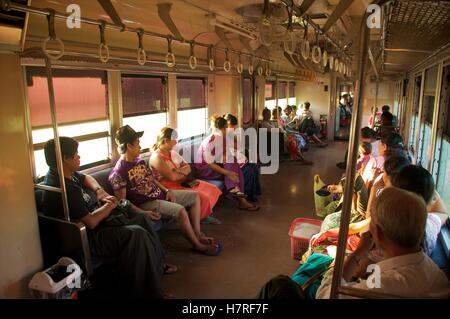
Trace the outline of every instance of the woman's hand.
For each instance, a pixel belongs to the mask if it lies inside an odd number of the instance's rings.
[[[234,182],[239,182],[239,175],[236,173],[232,171],[228,170],[226,176]]]
[[[150,211],[145,211],[145,212],[150,219],[153,220],[160,220],[161,218],[161,214],[156,212]]]
[[[168,190],[166,196],[166,200],[171,202],[175,202],[176,198],[174,194],[171,190]]]
[[[327,188],[328,191],[332,193],[343,193],[343,190],[342,185],[328,185]]]

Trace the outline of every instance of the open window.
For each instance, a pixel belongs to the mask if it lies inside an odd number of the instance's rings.
[[[166,78],[159,76],[124,74],[122,76],[122,96],[123,118],[123,125],[128,125],[137,131],[144,131],[144,135],[140,140],[141,147],[143,152],[148,151],[155,142],[158,131],[167,125],[167,109]]]
[[[437,76],[438,66],[436,65],[425,71],[425,76],[423,93],[422,106],[422,113],[420,126],[419,139],[419,144],[417,162],[425,168],[429,169],[431,153],[430,152],[431,147],[432,133],[433,119],[436,96],[436,90]]]
[[[288,105],[297,105],[297,101],[295,92],[296,84],[295,82],[289,82],[288,85]]]
[[[275,91],[276,83],[273,81],[267,81],[265,84],[265,107],[271,110],[272,111],[275,107],[276,106]]]
[[[183,139],[191,137],[205,134],[207,130],[208,117],[206,91],[206,78],[188,77],[177,77],[177,130],[179,139]]]
[[[279,81],[278,84],[278,106],[280,106],[283,110],[288,104],[288,100],[287,96],[288,92],[287,91],[288,85],[286,81]]]
[[[416,152],[416,134],[417,128],[419,124],[419,112],[420,98],[420,94],[422,82],[422,77],[423,76],[419,75],[415,77],[414,82],[413,93],[412,108],[410,128],[409,143],[410,152],[414,156]]]
[[[109,162],[111,157],[111,147],[110,142],[106,72],[91,70],[78,70],[52,69],[55,98],[55,109],[59,132],[59,136],[67,136],[76,139],[79,143],[78,152],[81,158],[81,169],[86,168]],[[54,138],[52,125],[47,80],[45,69],[40,67],[26,67],[27,79],[27,89],[34,158],[34,175],[38,180],[46,174],[48,167],[45,161],[44,148],[46,141]]]
[[[433,167],[434,174],[436,181],[436,188],[448,208],[450,205],[450,189],[448,186],[450,183],[450,116],[450,65],[448,65],[443,67],[440,99],[438,132],[437,143],[435,150],[435,164]]]

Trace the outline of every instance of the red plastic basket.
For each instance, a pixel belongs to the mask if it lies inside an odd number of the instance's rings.
[[[309,244],[310,238],[304,237],[299,237],[294,235],[294,231],[297,225],[302,224],[310,224],[314,225],[319,226],[318,231],[319,233],[322,221],[313,219],[303,218],[295,218],[292,223],[288,233],[291,239],[291,257],[295,259],[300,259],[303,254],[307,251]]]

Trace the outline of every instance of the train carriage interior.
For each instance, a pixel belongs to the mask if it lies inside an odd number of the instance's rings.
[[[0,0],[0,202],[0,299],[56,298],[77,299],[155,298],[198,299],[450,298],[450,188],[450,1],[434,0],[82,0]],[[70,273],[57,269],[70,263],[81,270],[82,285],[58,294],[53,290]]]

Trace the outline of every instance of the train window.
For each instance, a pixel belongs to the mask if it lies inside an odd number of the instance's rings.
[[[179,138],[181,139],[204,134],[207,129],[207,106],[205,80],[204,78],[199,78],[177,77],[177,103],[178,107],[177,112],[177,127]]]
[[[425,123],[431,125],[433,121],[435,98],[436,85],[437,75],[437,70],[438,68],[437,65],[425,71],[425,84],[424,88],[423,107],[424,116],[423,116]]]
[[[282,107],[283,109],[288,105],[287,94],[287,82],[283,81],[279,81],[278,84],[278,106]]]
[[[414,156],[415,153],[416,141],[416,131],[418,124],[419,105],[420,101],[420,93],[422,81],[422,77],[419,75],[414,79],[413,98],[412,110],[411,119],[410,131],[409,142],[410,150]]]
[[[143,75],[122,74],[122,96],[123,118],[123,125],[129,125],[134,129],[138,131],[145,131],[141,142],[142,152],[148,151],[153,144],[160,129],[167,125],[166,88],[166,78],[162,77]]]
[[[435,156],[438,160],[437,170],[437,176],[436,187],[439,193],[448,207],[450,207],[450,188],[447,186],[450,182],[450,160],[449,162],[450,154],[450,118],[449,114],[450,110],[450,65],[443,68],[440,101],[440,120],[438,132],[439,133]]]
[[[81,169],[95,165],[108,162],[110,158],[111,150],[109,135],[109,121],[107,112],[108,104],[106,78],[106,71],[62,70],[56,69],[52,71],[55,97],[56,112],[60,136],[67,136],[75,138],[79,143],[79,154],[81,158]],[[43,149],[46,141],[53,138],[47,82],[44,68],[28,67],[26,71],[27,75],[27,89],[30,114],[30,122],[34,152],[35,176],[39,178],[45,175],[48,169],[45,160]]]
[[[418,162],[425,168],[428,168],[430,155],[429,152],[431,146],[432,132],[432,126],[434,110],[437,73],[438,66],[437,65],[426,70],[425,75],[424,90],[423,94],[422,111],[421,132],[420,130]]]
[[[272,81],[269,81],[265,83],[265,107],[270,108],[268,109],[273,110],[275,107],[276,105],[275,92],[276,83]]]
[[[242,86],[243,108],[243,125],[249,125],[254,122],[253,121],[253,115],[254,117],[253,110],[253,79],[249,77],[244,77],[243,79]]]
[[[444,133],[448,140],[450,137],[450,87],[449,89],[450,83],[450,65],[443,67],[443,72],[441,90],[441,94],[440,101],[441,105],[440,109],[444,123],[443,127]]]
[[[289,82],[288,87],[288,104],[291,105],[297,105],[297,103],[295,91],[296,83],[294,82]]]

